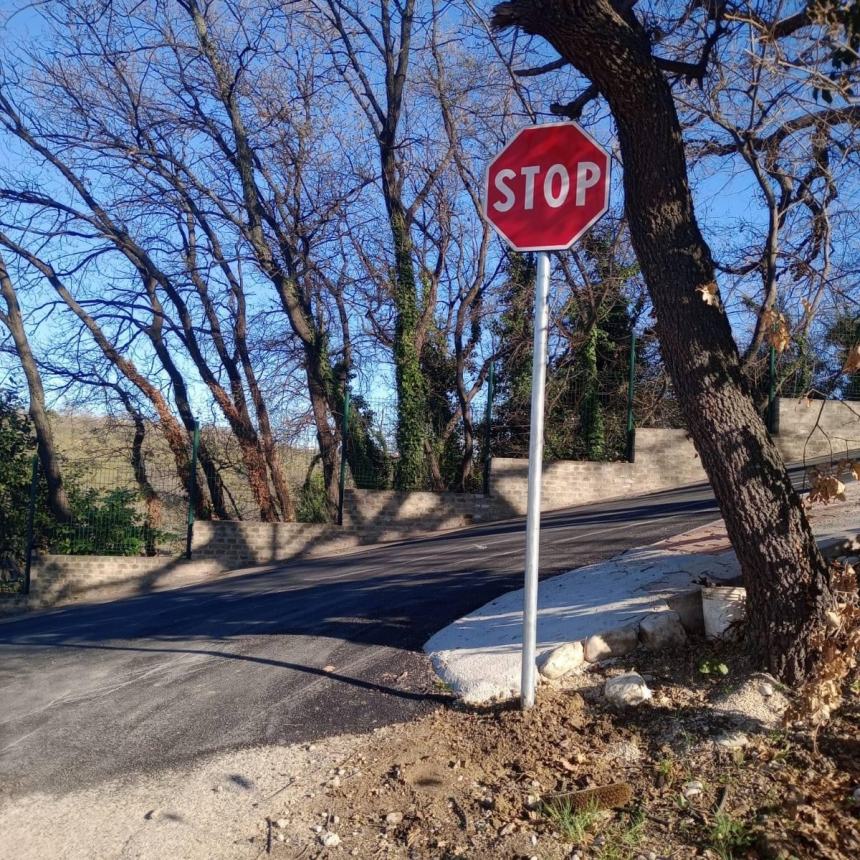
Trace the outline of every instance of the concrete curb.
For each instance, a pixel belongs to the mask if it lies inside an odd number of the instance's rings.
[[[553,682],[568,672],[584,671],[592,664],[619,657],[641,646],[655,650],[682,646],[687,635],[704,633],[700,581],[706,579],[718,584],[738,579],[740,568],[721,519],[648,546],[629,550],[614,558],[543,580],[539,589],[537,664]],[[464,702],[477,704],[508,699],[519,696],[522,611],[522,589],[499,597],[436,633],[424,646],[438,675]],[[860,497],[860,484],[851,484],[847,502],[816,509],[810,516],[822,546],[856,534],[860,523],[856,505]]]

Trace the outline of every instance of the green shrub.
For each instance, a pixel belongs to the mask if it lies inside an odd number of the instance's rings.
[[[314,523],[324,523],[328,521],[326,498],[326,491],[323,476],[320,472],[314,471],[307,478],[299,493],[297,509],[297,520],[301,522]]]
[[[147,528],[135,506],[138,494],[135,490],[121,489],[102,491],[90,488],[83,489],[69,481],[67,487],[74,518],[71,524],[56,525],[52,530],[50,545],[52,552],[73,555],[142,555],[147,542]]]
[[[0,390],[0,567],[15,568],[22,562],[25,554],[27,523],[31,478],[32,459],[35,449],[30,423],[16,394],[7,390]]]

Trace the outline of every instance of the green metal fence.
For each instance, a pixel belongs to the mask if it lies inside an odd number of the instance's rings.
[[[176,556],[183,550],[186,536],[185,522],[188,506],[187,488],[173,465],[158,463],[140,463],[137,468],[118,463],[96,461],[88,462],[78,461],[64,470],[64,481],[73,515],[71,522],[59,523],[44,517],[37,524],[34,542],[36,548],[51,553],[75,555],[117,555]]]

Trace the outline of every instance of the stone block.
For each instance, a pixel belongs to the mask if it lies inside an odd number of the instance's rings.
[[[623,656],[635,650],[639,643],[638,636],[638,630],[636,626],[629,625],[590,636],[586,641],[584,651],[585,659],[591,663],[599,662],[614,657]]]
[[[639,639],[648,650],[654,651],[665,650],[682,646],[687,642],[687,636],[678,612],[667,610],[650,614],[643,619],[639,627]]]
[[[538,668],[541,675],[550,680],[558,679],[580,668],[584,662],[584,650],[581,642],[576,642],[565,643],[551,650],[538,661]]]

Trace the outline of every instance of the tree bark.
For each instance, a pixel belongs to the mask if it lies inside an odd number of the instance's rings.
[[[27,383],[29,398],[29,414],[35,428],[38,455],[47,486],[49,507],[57,522],[70,522],[73,516],[63,482],[52,429],[48,418],[41,376],[27,337],[16,293],[4,261],[0,255],[0,290],[7,307],[7,314],[0,313],[0,322],[4,323],[10,332]]]
[[[748,633],[755,654],[782,680],[796,685],[807,678],[818,655],[808,646],[833,600],[826,563],[819,552],[800,499],[793,488],[777,448],[768,435],[747,388],[728,319],[718,300],[713,305],[703,301],[716,286],[711,252],[698,228],[688,182],[683,137],[670,87],[655,63],[648,36],[628,6],[618,9],[608,0],[516,0],[494,7],[494,25],[499,28],[517,26],[550,42],[557,51],[595,84],[608,103],[615,119],[624,169],[625,206],[632,239],[654,305],[663,353],[697,450],[715,492],[733,546],[740,561],[748,597]]]

